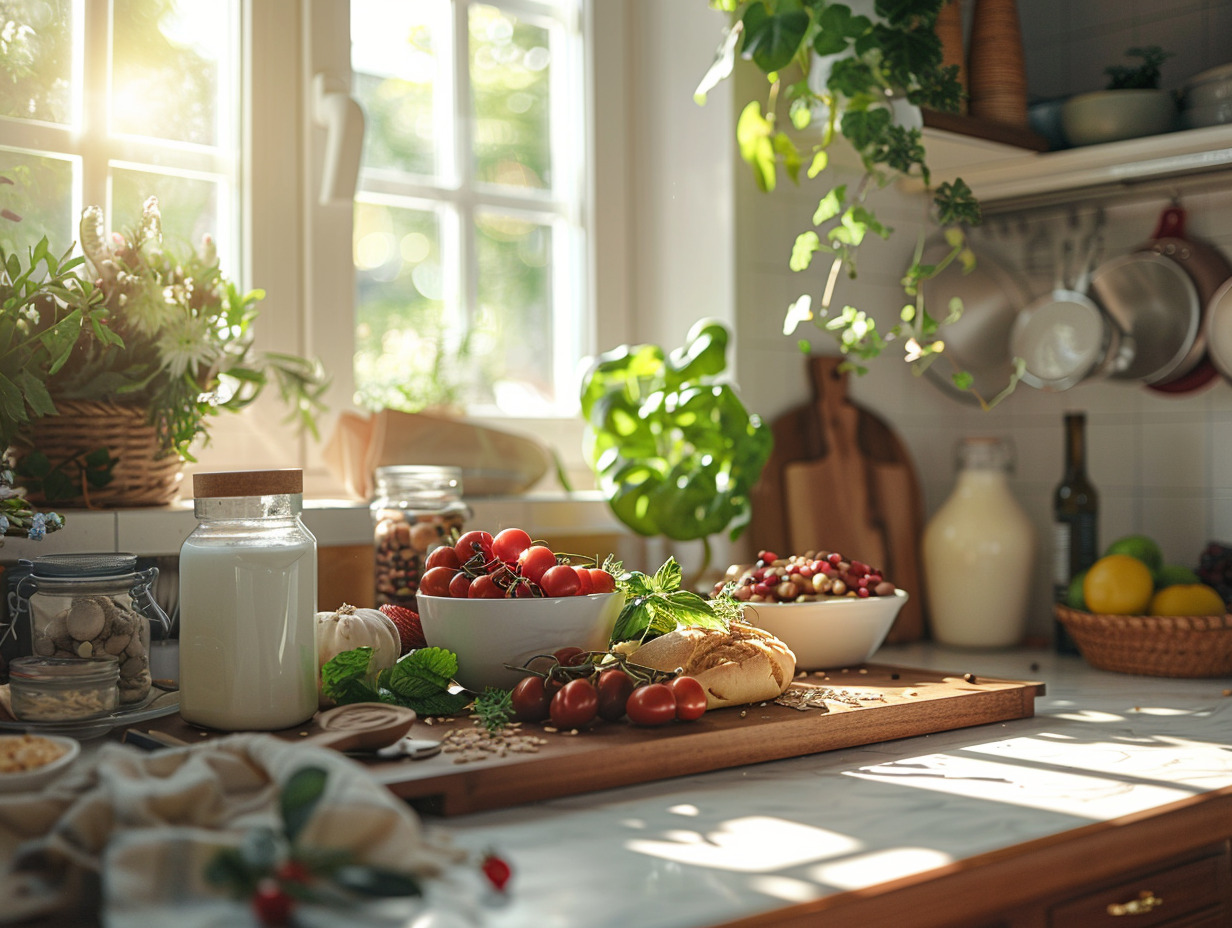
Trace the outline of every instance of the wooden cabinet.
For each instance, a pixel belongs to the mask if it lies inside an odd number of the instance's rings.
[[[1119,928],[1128,924],[1138,928],[1178,928],[1210,924],[1222,928],[1232,925],[1232,869],[1227,842],[1206,849],[1198,855],[1174,859],[1149,872],[1135,874],[1117,883],[1096,888],[1050,907],[1047,919],[1047,928]]]

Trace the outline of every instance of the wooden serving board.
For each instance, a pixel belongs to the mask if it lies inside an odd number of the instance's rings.
[[[870,664],[860,667],[798,677],[792,687],[830,691],[824,708],[797,709],[773,703],[709,711],[697,721],[644,729],[624,722],[602,723],[577,733],[547,731],[540,725],[525,725],[521,731],[544,740],[532,753],[509,752],[464,762],[460,752],[444,752],[423,760],[364,761],[376,777],[424,811],[445,815],[461,814],[674,777],[1033,716],[1035,698],[1044,692],[1043,684]],[[450,731],[475,727],[468,716],[449,721],[417,722],[411,734],[416,740],[441,739]],[[176,715],[151,722],[149,727],[195,743],[218,735],[191,728]],[[277,734],[297,740],[317,730],[313,725]]]

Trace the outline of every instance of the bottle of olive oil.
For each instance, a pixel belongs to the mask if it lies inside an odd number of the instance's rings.
[[[1054,491],[1054,558],[1053,565],[1054,599],[1065,603],[1071,581],[1098,559],[1098,495],[1086,472],[1085,413],[1068,411],[1065,416],[1065,469],[1063,478]],[[1058,653],[1077,654],[1078,650],[1064,625],[1056,621],[1054,643]]]

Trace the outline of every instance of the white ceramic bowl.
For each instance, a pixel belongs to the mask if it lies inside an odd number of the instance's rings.
[[[1121,89],[1100,91],[1078,95],[1067,100],[1062,109],[1062,123],[1066,137],[1071,145],[1080,146],[1154,135],[1173,129],[1176,113],[1173,97],[1165,91],[1148,89]]]
[[[30,770],[7,773],[0,773],[0,793],[28,791],[37,791],[52,779],[68,768],[80,754],[80,743],[74,739],[57,735],[32,734],[32,736],[47,740],[63,748],[63,753],[51,762]],[[22,738],[17,734],[2,734],[0,738],[0,742]]]
[[[574,646],[589,650],[605,650],[624,601],[624,593],[618,592],[567,597],[498,599],[416,596],[426,644],[452,650],[458,657],[457,683],[476,693],[487,687],[511,688],[523,675],[505,668],[506,663],[519,667],[535,655],[548,654],[562,647]]]
[[[798,603],[751,603],[745,605],[744,616],[747,621],[773,634],[789,646],[796,655],[798,670],[835,669],[857,665],[869,660],[881,645],[909,594],[898,589],[893,596],[860,598],[844,597]]]

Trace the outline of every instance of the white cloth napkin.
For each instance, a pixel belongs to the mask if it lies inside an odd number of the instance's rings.
[[[327,771],[325,791],[297,840],[305,846],[350,851],[356,862],[423,876],[429,885],[465,856],[444,835],[425,829],[414,811],[369,777],[363,767],[335,752],[259,734],[243,734],[180,749],[149,753],[111,742],[37,794],[0,795],[0,859],[8,863],[0,878],[0,924],[12,924],[43,913],[55,913],[55,925],[75,924],[93,911],[108,928],[173,925],[177,928],[210,928],[254,923],[246,902],[233,901],[226,890],[207,884],[204,868],[219,848],[238,844],[251,827],[264,826],[283,832],[278,800],[281,788],[296,771],[311,765]],[[402,905],[397,924],[407,923],[407,901],[373,907],[367,916]],[[332,912],[349,924],[373,923],[373,918]],[[300,913],[305,926],[318,920],[307,906]]]

